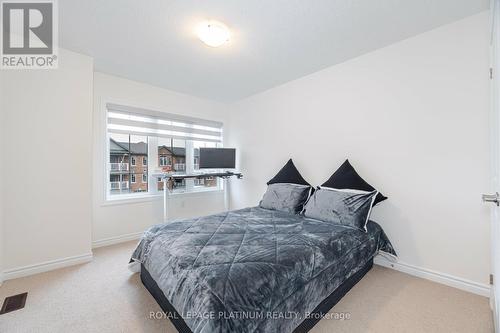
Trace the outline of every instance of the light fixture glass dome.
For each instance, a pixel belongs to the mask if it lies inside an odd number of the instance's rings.
[[[206,21],[201,23],[200,23],[197,29],[197,34],[200,40],[204,42],[207,45],[213,47],[218,47],[225,43],[229,41],[230,35],[229,29],[223,23],[215,21]]]

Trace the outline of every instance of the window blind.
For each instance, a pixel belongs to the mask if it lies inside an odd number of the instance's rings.
[[[108,132],[114,133],[161,137],[188,140],[194,140],[216,142],[222,142],[222,131],[223,123],[219,122],[156,111],[121,105],[109,103],[106,104],[107,110],[107,128]]]

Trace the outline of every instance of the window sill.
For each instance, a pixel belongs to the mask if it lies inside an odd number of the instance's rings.
[[[159,200],[164,196],[160,193],[158,194],[154,194],[132,195],[116,195],[119,197],[113,198],[106,198],[101,204],[101,206],[124,205],[122,204],[132,204]]]
[[[110,206],[117,205],[132,204],[163,200],[163,192],[156,194],[132,195],[123,195],[117,198],[107,198],[103,203],[102,201],[101,206]],[[211,195],[220,195],[224,193],[224,189],[208,190],[200,189],[189,192],[174,192],[169,194],[169,198],[191,197],[195,197]]]

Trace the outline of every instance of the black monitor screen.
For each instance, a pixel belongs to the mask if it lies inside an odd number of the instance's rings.
[[[200,169],[208,168],[219,169],[235,169],[235,148],[200,148]]]

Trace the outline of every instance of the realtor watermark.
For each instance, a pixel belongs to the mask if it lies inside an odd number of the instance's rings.
[[[187,312],[182,315],[182,319],[195,319],[218,320],[258,320],[262,319],[271,320],[291,320],[295,319],[299,320],[312,319],[341,320],[351,320],[351,313],[347,312],[333,312],[323,313],[307,312],[303,313],[297,312],[285,312],[271,311],[267,312],[259,311],[238,311],[228,312],[222,311],[220,312],[208,311],[206,312]],[[149,314],[149,319],[180,319],[180,315],[174,312],[152,311]]]
[[[58,19],[57,4],[56,0],[33,0],[29,1],[9,0],[4,0],[0,2],[1,6],[1,51],[0,55],[1,59],[0,66],[1,69],[54,69],[58,67]]]

